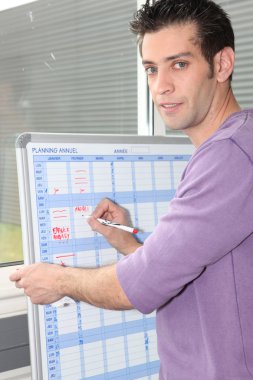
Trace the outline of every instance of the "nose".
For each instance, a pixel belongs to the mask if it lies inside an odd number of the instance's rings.
[[[161,95],[167,93],[172,93],[174,90],[174,86],[171,75],[169,74],[168,70],[164,69],[159,69],[156,76],[155,81],[155,82],[153,85],[153,89],[156,93],[157,94]]]

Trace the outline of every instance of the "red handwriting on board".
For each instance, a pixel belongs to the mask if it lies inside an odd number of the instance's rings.
[[[83,175],[81,174],[86,175],[86,170],[75,170],[76,175],[75,173],[74,181],[75,185],[81,185],[83,186],[79,188],[80,193],[83,193],[87,191],[87,189],[86,188],[89,182],[86,176],[81,176],[79,175]]]
[[[62,210],[57,210],[53,211],[53,219],[63,218],[67,218],[67,210],[65,209],[60,209]]]
[[[68,227],[64,227],[65,226],[61,227],[54,227],[52,228],[52,232],[53,240],[66,240],[70,238],[70,228]]]
[[[80,206],[76,206],[74,209],[75,213],[79,214],[80,213],[86,213],[90,211],[90,206],[82,205]]]
[[[57,258],[60,262],[60,265],[65,266],[66,266],[66,263],[62,260],[69,258],[69,257],[73,257],[75,256],[74,252],[73,254],[68,254],[56,256],[56,260]]]

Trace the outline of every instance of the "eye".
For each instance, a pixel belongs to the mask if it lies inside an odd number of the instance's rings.
[[[157,68],[153,66],[149,66],[151,67],[146,67],[145,70],[146,74],[149,75],[153,75],[157,73]]]
[[[180,61],[178,62],[177,62],[174,64],[174,68],[178,70],[181,70],[187,67],[188,63],[187,65],[187,62]]]

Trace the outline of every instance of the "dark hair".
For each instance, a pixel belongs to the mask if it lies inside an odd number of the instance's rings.
[[[131,31],[138,36],[138,42],[141,51],[143,38],[146,33],[154,32],[171,25],[193,23],[197,26],[197,35],[196,41],[199,45],[203,55],[212,68],[213,66],[213,59],[216,54],[225,47],[231,47],[234,51],[234,32],[229,18],[226,12],[217,4],[210,0],[158,0],[152,5],[149,0],[146,0],[146,3],[136,13],[133,20],[130,24]]]

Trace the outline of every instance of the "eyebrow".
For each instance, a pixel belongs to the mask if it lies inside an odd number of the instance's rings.
[[[174,60],[179,58],[186,57],[193,57],[192,53],[190,52],[184,52],[170,56],[164,58],[163,61],[165,62]],[[152,61],[146,60],[142,60],[142,63],[143,65],[148,64],[154,64],[154,62]]]

